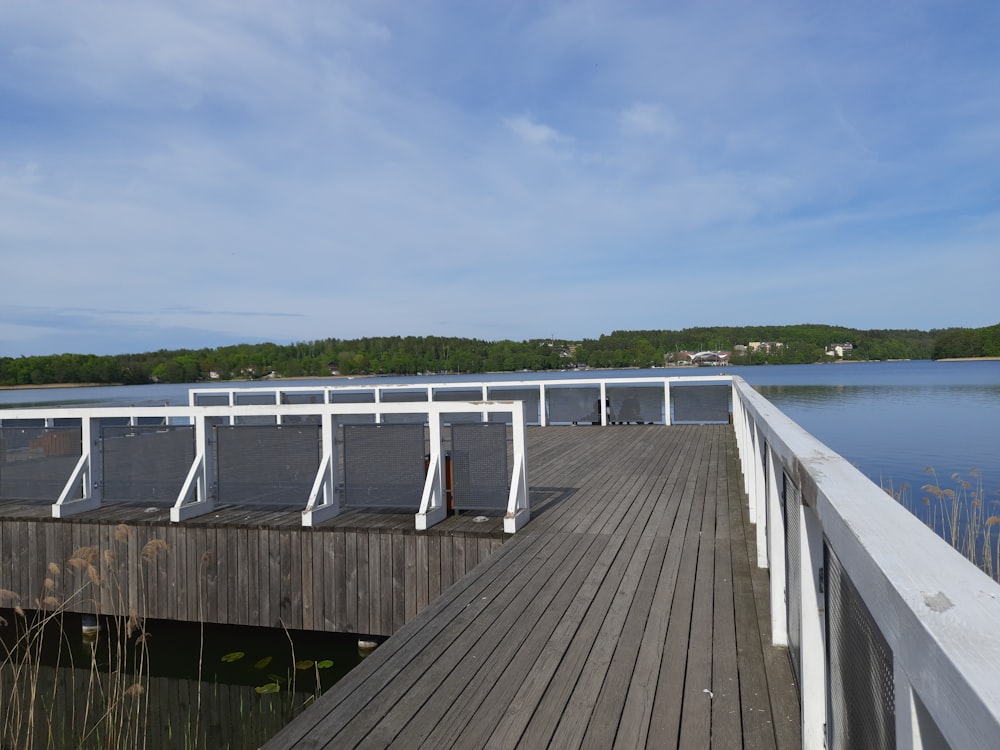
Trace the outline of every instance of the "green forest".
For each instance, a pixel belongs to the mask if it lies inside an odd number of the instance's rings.
[[[698,327],[679,330],[618,331],[579,341],[548,339],[488,341],[453,337],[377,337],[353,339],[329,339],[288,344],[258,343],[194,350],[163,350],[138,354],[107,355],[69,354],[22,357],[0,357],[0,386],[24,386],[63,383],[138,384],[157,382],[187,383],[208,380],[252,380],[265,377],[288,377],[379,374],[462,373],[553,370],[557,369],[662,366],[680,351],[725,350],[732,352],[731,364],[785,364],[829,361],[828,346],[850,342],[854,348],[844,357],[856,360],[925,359],[1000,356],[1000,326],[931,330],[862,330],[826,325],[804,324],[783,326]],[[781,342],[768,352],[742,349],[752,342]]]

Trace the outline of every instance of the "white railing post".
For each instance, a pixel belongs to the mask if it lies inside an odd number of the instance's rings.
[[[606,384],[605,380],[601,380],[599,386],[599,400],[600,422],[602,426],[608,426],[608,400]]]
[[[99,508],[103,497],[103,484],[100,436],[100,423],[98,418],[85,415],[81,417],[81,455],[62,491],[51,509],[53,518],[65,518],[85,511]],[[80,499],[73,497],[79,488],[81,495]]]
[[[737,444],[740,463],[740,468],[745,485],[747,482],[747,453],[748,413],[743,402],[742,396],[734,385],[733,392],[734,416],[734,429],[736,433]]]
[[[428,469],[419,510],[415,517],[416,530],[424,530],[446,518],[447,512],[445,497],[444,464],[441,448],[442,444],[442,424],[444,416],[443,411],[428,409],[428,418],[430,451]]]
[[[812,509],[801,503],[798,510],[798,522],[800,526],[800,592],[789,592],[800,597],[801,615],[800,663],[802,683],[800,687],[802,722],[802,746],[804,750],[824,750],[826,743],[827,687],[826,672],[824,568],[824,546],[822,526]]]
[[[768,490],[767,553],[770,572],[770,609],[772,640],[773,645],[788,646],[786,591],[787,577],[785,555],[785,530],[782,520],[780,487],[783,480],[783,471],[774,452],[769,448],[767,454]]]
[[[952,750],[952,746],[946,740],[916,692],[901,663],[895,659],[894,664],[894,702],[896,737],[896,750]]]
[[[523,401],[514,401],[512,405],[513,471],[507,511],[504,520],[504,532],[514,533],[530,520],[530,509],[526,441],[526,421]]]
[[[768,526],[769,498],[774,486],[768,483],[768,455],[770,450],[763,435],[758,432],[758,438],[760,442],[758,446],[757,463],[758,468],[757,487],[758,496],[756,520],[757,566],[761,568],[768,568],[768,539],[769,531]]]
[[[548,425],[547,418],[547,414],[548,410],[547,405],[547,400],[546,387],[544,383],[538,385],[539,391],[539,422],[540,426],[544,427]]]
[[[748,500],[748,512],[751,522],[755,524],[757,520],[757,507],[759,499],[757,485],[759,473],[758,466],[760,455],[758,442],[760,438],[755,422],[751,422],[749,428],[748,450],[750,454],[748,465],[748,475],[746,479]]]
[[[214,457],[215,448],[211,434],[211,426],[204,413],[196,413],[194,417],[195,435],[195,458],[170,513],[171,521],[176,523],[214,510],[216,485],[214,475],[215,462]],[[193,494],[195,499],[189,500]]]
[[[672,424],[671,415],[671,405],[670,382],[669,380],[664,380],[664,425],[668,426]]]
[[[305,509],[302,513],[302,526],[311,526],[338,515],[341,511],[341,499],[337,490],[337,459],[336,434],[332,412],[326,411],[322,416],[321,430],[322,450],[320,465]]]

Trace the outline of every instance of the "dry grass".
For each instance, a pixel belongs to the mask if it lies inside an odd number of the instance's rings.
[[[927,525],[959,552],[993,579],[1000,582],[1000,532],[1000,498],[1000,489],[995,500],[986,497],[981,473],[974,467],[964,476],[956,472],[951,474],[948,482],[942,483],[934,467],[926,467],[925,471],[932,479],[920,487],[921,493],[918,505],[908,484],[903,484],[898,491],[890,485],[883,484],[884,490],[917,516],[924,519]]]
[[[204,651],[198,653],[198,679],[186,691],[166,729],[162,722],[164,700],[176,700],[169,679],[150,676],[149,633],[146,626],[146,582],[165,561],[170,548],[163,539],[151,539],[130,557],[138,568],[138,583],[134,584],[131,602],[125,589],[135,569],[126,569],[133,529],[121,525],[114,530],[112,550],[86,546],[76,549],[64,563],[48,562],[40,589],[32,598],[9,589],[0,589],[0,607],[14,611],[13,637],[0,642],[0,748],[111,748],[115,749],[237,747],[245,740],[257,746],[319,695],[318,691],[304,699],[295,693],[297,670],[312,669],[319,686],[319,670],[333,664],[329,661],[296,663],[292,644],[293,667],[285,677],[268,674],[268,690],[235,686],[231,692],[240,691],[238,716],[222,720],[206,701],[219,694],[220,686],[203,684]],[[93,642],[84,663],[73,663],[72,648],[58,648],[55,666],[43,656],[43,649],[51,650],[53,637],[60,646],[81,637],[74,612],[98,613],[105,633]],[[199,609],[205,594],[203,580],[215,553],[202,554],[198,587]],[[232,746],[218,741],[223,721],[228,731],[243,737]]]
[[[145,748],[147,736],[144,718],[147,714],[149,665],[143,613],[134,610],[126,617],[103,617],[109,636],[93,642],[88,664],[63,663],[64,655],[73,651],[60,647],[69,637],[66,614],[73,612],[125,612],[127,599],[122,583],[126,578],[118,556],[110,548],[102,553],[94,547],[80,547],[61,565],[54,561],[48,562],[41,592],[27,598],[9,589],[0,590],[0,605],[12,607],[15,613],[14,638],[0,644],[0,682],[5,696],[0,708],[0,737],[3,747],[31,748],[86,747],[113,748]],[[53,633],[60,643],[56,644],[56,671],[69,669],[71,675],[86,669],[86,688],[81,695],[75,680],[43,679],[43,654]],[[139,573],[142,580],[159,553],[167,548],[161,539],[146,544]],[[126,545],[134,531],[123,524],[114,531],[115,544]]]

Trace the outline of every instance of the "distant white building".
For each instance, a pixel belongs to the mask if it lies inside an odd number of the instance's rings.
[[[843,359],[845,355],[850,355],[853,351],[853,344],[845,342],[828,345],[825,352],[827,356],[839,358]]]
[[[772,342],[752,341],[748,343],[748,347],[750,350],[755,352],[760,351],[766,353],[771,353],[779,349],[784,348],[785,344],[782,342]]]
[[[705,351],[695,352],[684,350],[667,356],[667,364],[673,364],[677,365],[720,366],[728,365],[731,354],[729,351]]]

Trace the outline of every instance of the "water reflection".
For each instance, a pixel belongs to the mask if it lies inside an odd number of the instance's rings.
[[[56,616],[0,609],[0,647],[5,658],[0,665],[0,737],[5,747],[198,747],[235,748],[258,747],[359,661],[356,635],[337,634],[146,620],[141,630],[127,630],[124,620],[101,617],[99,635],[84,638],[81,615],[69,613]],[[47,745],[50,718],[56,741]],[[31,743],[29,717],[35,722],[33,730],[37,742]]]
[[[1000,486],[1000,385],[946,385],[880,386],[839,384],[828,386],[806,385],[763,385],[756,388],[793,420],[850,461],[876,482],[908,483],[915,487],[925,483],[924,469],[930,465],[946,478],[955,472],[967,472],[976,466],[986,483]]]

